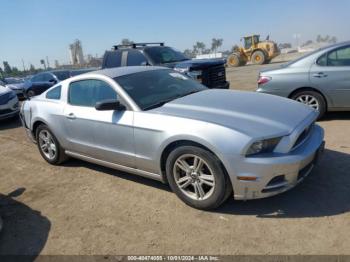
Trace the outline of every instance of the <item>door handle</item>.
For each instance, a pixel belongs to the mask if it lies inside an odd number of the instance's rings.
[[[65,116],[69,119],[76,119],[76,115],[75,117],[74,113],[69,113],[69,114]]]
[[[327,75],[322,72],[317,73],[313,74],[313,77],[322,78],[323,77],[327,77]]]

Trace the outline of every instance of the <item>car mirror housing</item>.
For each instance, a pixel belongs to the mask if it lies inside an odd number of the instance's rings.
[[[126,107],[117,100],[115,99],[106,99],[108,100],[103,100],[99,102],[97,102],[95,106],[96,110],[100,111],[104,111],[113,110],[122,111],[126,110]]]

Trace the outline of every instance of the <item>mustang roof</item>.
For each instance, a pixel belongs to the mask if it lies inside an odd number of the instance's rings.
[[[127,67],[121,67],[105,69],[91,72],[87,73],[88,74],[99,74],[107,76],[111,78],[113,78],[125,75],[136,73],[140,72],[157,70],[162,69],[170,69],[166,67],[152,66],[129,66]]]

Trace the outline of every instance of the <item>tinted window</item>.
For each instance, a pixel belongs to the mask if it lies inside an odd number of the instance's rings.
[[[97,70],[98,69],[91,68],[93,69],[86,69],[74,70],[70,72],[71,76],[74,76],[90,72]]]
[[[247,49],[251,48],[252,44],[252,38],[248,37],[250,38],[245,38],[245,49]]]
[[[53,72],[54,75],[61,81],[62,81],[69,78],[70,76],[70,72],[68,71],[56,71],[58,72]]]
[[[51,73],[45,73],[43,74],[42,75],[43,81],[47,82],[55,78],[53,76]]]
[[[208,89],[207,88],[188,77],[170,69],[165,69],[159,70],[146,71],[118,77],[114,79],[129,95],[141,109],[145,110],[151,108],[155,105],[160,103],[160,102],[173,100],[173,99],[184,96],[190,93]]]
[[[326,66],[327,64],[327,53],[323,55],[317,60],[317,64],[321,66]]]
[[[106,83],[100,80],[84,80],[71,83],[69,87],[69,91],[68,100],[70,104],[79,106],[83,106],[94,107],[97,102],[107,99],[117,99],[117,95],[113,88]]]
[[[155,64],[159,64],[175,62],[184,61],[189,59],[185,56],[185,55],[178,51],[172,48],[168,47],[149,47],[144,50],[144,51],[150,58],[154,63]]]
[[[345,47],[341,48],[340,48],[336,50],[329,52],[328,57],[328,61],[327,65],[330,66],[350,66],[350,46]]]
[[[127,61],[127,66],[134,66],[143,65],[141,64],[147,62],[146,58],[140,51],[136,50],[131,50],[128,52]]]
[[[61,97],[61,86],[56,86],[58,87],[55,87],[46,93],[46,98],[51,99],[59,100]]]
[[[111,52],[107,52],[106,55],[105,67],[109,68],[116,67],[120,67],[121,65],[121,51],[113,51]]]
[[[44,75],[43,74],[39,74],[35,76],[30,80],[33,82],[43,82],[44,80]]]

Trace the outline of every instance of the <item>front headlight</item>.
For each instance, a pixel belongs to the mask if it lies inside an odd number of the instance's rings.
[[[188,67],[181,68],[183,67],[175,67],[174,70],[179,72],[182,73],[186,73],[190,70],[189,69]]]
[[[174,70],[179,72],[185,74],[193,79],[198,80],[196,81],[202,82],[202,72],[203,71],[199,70],[190,71],[190,67],[182,68],[177,67],[179,68],[174,68]]]
[[[246,156],[258,155],[257,154],[269,153],[273,152],[273,151],[280,141],[281,139],[281,137],[277,137],[279,138],[274,138],[270,139],[255,141],[257,142],[252,143],[248,150],[247,149]]]
[[[202,71],[200,70],[196,70],[194,71],[188,71],[187,74],[188,75],[192,78],[200,82],[202,82]]]

